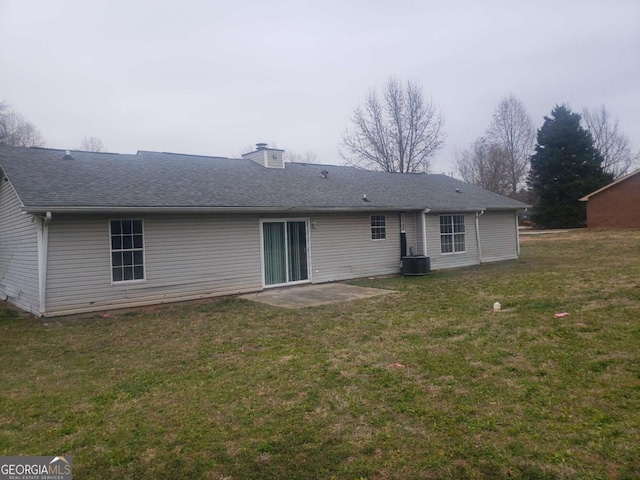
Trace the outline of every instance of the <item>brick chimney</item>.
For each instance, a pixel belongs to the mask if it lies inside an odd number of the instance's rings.
[[[284,160],[283,156],[284,150],[267,147],[267,143],[256,143],[256,150],[242,155],[242,158],[250,159],[267,168],[277,168],[284,169]]]

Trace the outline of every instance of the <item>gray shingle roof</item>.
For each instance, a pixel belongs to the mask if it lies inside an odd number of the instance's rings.
[[[419,174],[408,175],[373,172],[345,166],[287,163],[285,169],[267,169],[248,159],[235,159],[152,152],[140,152],[136,155],[71,151],[73,159],[65,161],[63,150],[0,146],[0,166],[13,186],[27,211],[148,209],[167,210],[210,209],[277,210],[331,210],[430,209],[434,211],[456,211],[486,209],[519,209],[527,205],[443,175]],[[320,174],[324,170],[329,173],[326,179]],[[364,194],[370,202],[362,201]]]

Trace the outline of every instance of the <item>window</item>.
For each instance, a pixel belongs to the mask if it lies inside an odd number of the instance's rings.
[[[465,226],[464,215],[440,215],[440,227],[441,253],[445,254],[450,253],[465,252]]]
[[[116,282],[140,280],[144,280],[143,235],[143,225],[142,220],[110,220],[110,227],[111,252],[112,274],[112,281]]]
[[[370,215],[371,237],[372,240],[377,240],[386,239],[386,219],[384,215]]]

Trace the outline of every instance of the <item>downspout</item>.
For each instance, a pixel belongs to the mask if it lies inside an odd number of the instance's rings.
[[[519,226],[518,211],[516,211],[515,214],[515,224],[516,238],[517,252],[517,256],[520,257],[520,247],[519,230]],[[527,211],[528,209],[529,208],[525,208],[523,212],[523,213]]]
[[[476,211],[475,216],[475,226],[476,234],[477,248],[478,264],[482,264],[482,256],[481,241],[479,225],[479,217],[483,215],[485,212],[485,210],[479,210],[481,211]]]
[[[47,272],[48,250],[48,227],[52,217],[51,211],[47,211],[45,217],[41,216],[37,217],[37,239],[38,261],[39,296],[39,313],[41,317],[44,317],[46,313],[46,282]]]
[[[431,211],[429,208],[425,208],[422,212],[421,216],[422,236],[423,250],[423,254],[424,256],[428,256],[427,247],[427,240],[426,236],[427,232],[426,225],[426,215]]]
[[[400,226],[401,254],[401,265],[402,263],[402,258],[406,257],[407,255],[407,243],[405,227],[405,214],[401,212],[400,217]]]
[[[413,255],[418,255],[419,250],[418,249],[418,236],[419,232],[418,221],[419,216],[423,216],[414,212],[414,213],[413,217],[414,221],[414,227],[413,225],[415,237],[414,240],[414,249]]]

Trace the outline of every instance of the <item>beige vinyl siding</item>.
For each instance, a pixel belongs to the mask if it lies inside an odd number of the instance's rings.
[[[409,212],[405,214],[405,230],[407,242],[407,255],[422,255],[423,253],[422,235],[421,212]]]
[[[47,316],[159,303],[262,290],[262,264],[260,238],[260,220],[277,217],[266,215],[198,215],[54,216],[49,226],[49,253],[47,287]],[[365,213],[304,213],[276,218],[309,221],[309,237],[310,279],[314,284],[369,276],[400,273],[400,212],[372,212]],[[145,281],[111,283],[109,219],[143,219],[144,241]],[[474,213],[465,215],[465,253],[440,254],[439,214],[425,215],[428,251],[433,269],[454,268],[478,263]],[[505,212],[487,213],[480,218],[483,253],[488,259],[503,259],[516,257],[515,220],[513,213]],[[415,255],[422,254],[422,225],[420,212],[405,213],[407,244]],[[371,240],[370,214],[386,216],[386,240]],[[32,260],[31,267],[33,286],[33,297],[37,302],[37,260]],[[35,225],[31,225],[31,256],[37,257]],[[6,252],[0,251],[2,262],[6,263]]]
[[[252,152],[251,153],[242,155],[242,157],[246,159],[250,159],[255,162],[267,168],[285,168],[283,157],[283,151],[279,150],[264,149]]]
[[[47,316],[130,306],[135,306],[211,296],[261,290],[260,218],[268,219],[272,216],[138,216],[114,217],[77,216],[55,217],[49,227],[49,260],[47,302]],[[371,212],[386,215],[386,240],[371,240],[370,214],[326,214],[277,217],[315,220],[316,226],[310,229],[310,276],[312,282],[317,283],[399,272],[400,248],[399,213]],[[143,219],[144,239],[145,281],[112,284],[110,265],[109,220],[114,218]]]
[[[316,226],[310,230],[311,250],[311,278],[313,283],[343,280],[367,276],[399,273],[400,251],[400,234],[399,213],[372,212],[365,214],[360,213],[346,214],[330,214],[314,215],[310,218],[316,221]],[[386,216],[386,240],[371,240],[370,214]]]
[[[442,269],[462,267],[477,264],[478,260],[477,244],[475,228],[475,214],[464,214],[465,220],[465,252],[441,254],[440,231],[440,214],[426,214],[427,245],[427,249],[432,269]],[[454,212],[453,215],[459,214]]]
[[[284,164],[283,155],[283,151],[274,151],[272,150],[267,152],[266,157],[266,166],[269,168],[285,168]]]
[[[514,212],[487,212],[479,218],[481,249],[483,262],[488,262],[512,259],[518,258],[517,245],[517,236],[516,217]]]
[[[54,217],[49,228],[49,261],[47,299],[47,315],[51,316],[75,312],[158,303],[260,290],[262,286],[260,262],[259,224],[255,216],[138,216],[133,215],[113,217],[76,216]],[[143,219],[144,239],[145,281],[111,283],[109,227],[109,218]]]
[[[249,159],[263,166],[266,166],[266,155],[265,150],[261,150],[257,151],[251,152],[250,153],[242,155],[242,158]]]
[[[37,229],[34,217],[21,211],[21,203],[11,184],[5,181],[0,180],[0,291],[7,295],[7,300],[23,309],[35,314],[39,313],[38,257],[37,244]]]

